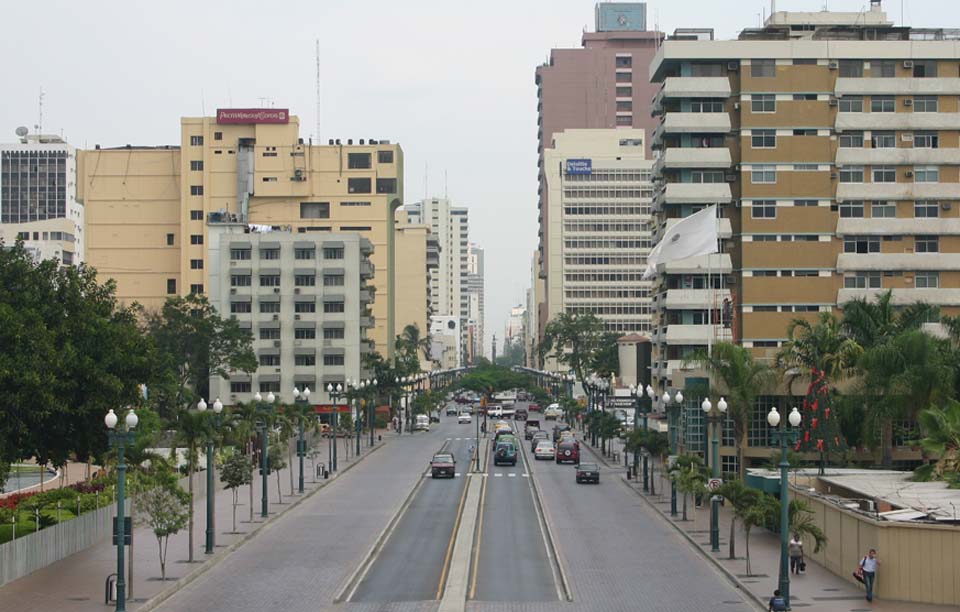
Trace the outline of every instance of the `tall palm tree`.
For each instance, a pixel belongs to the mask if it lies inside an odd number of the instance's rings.
[[[734,431],[734,439],[738,460],[740,479],[745,477],[745,469],[743,448],[756,398],[770,387],[774,380],[774,371],[767,364],[754,360],[749,349],[727,342],[719,342],[712,347],[711,354],[701,350],[690,359],[703,367],[720,382],[727,392],[727,402]]]
[[[730,502],[733,510],[730,521],[729,550],[729,560],[735,560],[735,529],[737,521],[741,516],[745,507],[756,505],[760,496],[763,495],[759,490],[749,487],[741,480],[737,479],[725,481],[718,492],[724,499]]]
[[[918,418],[924,438],[919,442],[925,453],[935,456],[935,463],[924,465],[916,470],[918,480],[949,479],[960,482],[960,401],[951,398],[943,408],[931,408],[921,412]]]
[[[255,445],[254,440],[257,432],[258,418],[256,403],[252,401],[237,405],[231,408],[227,418],[228,425],[234,444],[238,445],[252,466],[254,462]],[[249,503],[249,522],[253,523],[254,503],[254,478],[248,483]]]
[[[421,331],[416,324],[408,324],[404,328],[396,341],[396,347],[410,360],[416,362],[416,369],[419,370],[419,362],[421,355],[425,359],[429,359],[429,355],[431,344],[431,339],[429,335],[423,336]]]
[[[842,323],[833,313],[821,312],[815,324],[805,319],[793,319],[787,327],[788,340],[775,357],[775,366],[782,374],[788,385],[788,390],[792,390],[792,383],[797,379],[815,370],[823,373],[828,381],[836,382],[850,374],[863,349],[851,338],[845,334]]]
[[[185,410],[181,410],[178,416],[177,423],[177,443],[185,445],[187,449],[189,507],[188,530],[188,561],[193,563],[194,543],[194,474],[197,470],[198,456],[198,449],[204,445],[209,436],[213,434],[210,414]],[[206,495],[212,495],[213,491],[208,491]]]

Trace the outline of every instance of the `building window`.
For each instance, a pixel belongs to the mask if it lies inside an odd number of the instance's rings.
[[[917,218],[935,218],[939,217],[939,206],[937,202],[933,201],[917,201],[914,206],[914,216]]]
[[[915,252],[920,253],[935,253],[939,252],[939,236],[923,235],[919,235],[915,237]]]
[[[938,112],[938,100],[937,96],[931,96],[915,96],[913,103],[913,112],[930,112],[934,113]]]
[[[632,97],[632,87],[628,86],[617,86],[615,91],[616,97]]]
[[[316,276],[312,274],[307,275],[295,275],[295,287],[312,287],[316,285]]]
[[[250,393],[252,388],[250,382],[246,382],[230,381],[230,393]]]
[[[872,133],[871,140],[871,147],[876,149],[883,148],[896,148],[896,138],[894,132],[880,131],[876,131]]]
[[[616,72],[616,83],[632,83],[632,72]]]
[[[259,356],[259,366],[280,366],[280,355],[276,354],[267,354]]]
[[[170,233],[166,234],[166,243],[169,247],[174,245],[174,235],[173,233]]]
[[[231,249],[230,254],[231,260],[251,260],[251,249],[242,248],[240,249]]]
[[[860,96],[845,96],[839,99],[838,108],[839,112],[863,112],[863,98]]]
[[[203,171],[203,160],[190,160],[190,171]]]
[[[202,196],[204,192],[202,185],[190,185],[190,192],[191,196]]]
[[[397,178],[378,178],[376,181],[376,193],[381,194],[391,194],[397,192]]]
[[[939,273],[935,271],[918,271],[915,275],[914,286],[917,288],[939,288]]]
[[[914,60],[913,75],[916,78],[934,78],[938,76],[937,64],[937,60]]]
[[[871,97],[871,104],[870,108],[872,113],[891,113],[895,112],[895,97],[891,95],[875,95]]]
[[[280,275],[276,274],[260,274],[259,277],[259,286],[264,287],[280,287]]]
[[[223,139],[223,133],[219,131],[215,132],[214,133],[214,139],[215,141],[219,141]]]
[[[313,248],[296,248],[294,252],[296,260],[311,260],[315,259],[316,254],[316,250]]]
[[[280,260],[280,248],[266,248],[259,251],[261,261],[262,260]]]
[[[275,177],[263,177],[261,182],[277,182],[279,178]]]
[[[771,219],[776,218],[776,202],[773,200],[757,200],[752,203],[751,210],[751,216],[755,219]]]
[[[259,340],[279,340],[281,336],[281,331],[279,327],[275,327],[271,328],[259,328]]]
[[[343,301],[325,301],[323,307],[323,313],[345,313],[345,305]]]
[[[344,328],[324,328],[323,333],[323,339],[344,339]]]
[[[340,260],[344,259],[344,247],[329,247],[323,249],[323,260]]]
[[[305,313],[316,313],[316,306],[315,302],[295,302],[294,312],[302,314]]]
[[[199,146],[203,145],[203,135],[192,135],[190,138],[190,142],[191,146]]]
[[[372,166],[371,157],[371,153],[348,153],[348,169],[370,169]]]
[[[231,287],[247,287],[251,286],[251,275],[231,275]]]
[[[231,302],[230,309],[231,314],[244,314],[252,312],[252,304],[249,302]]]
[[[853,132],[844,132],[839,135],[839,148],[862,148],[864,143],[864,134],[860,131],[855,131]]]
[[[177,293],[176,284],[177,286],[176,279],[167,279],[167,288],[166,293],[169,295]]]
[[[793,94],[792,99],[795,101],[817,101],[817,94],[806,93],[804,94]]]
[[[862,60],[840,60],[839,65],[839,76],[847,78],[862,78],[864,65]]]
[[[861,254],[880,253],[880,238],[875,236],[857,236],[855,237],[847,237],[844,241],[844,253]]]
[[[262,314],[270,314],[279,313],[281,309],[281,305],[279,301],[272,302],[260,302],[259,307],[259,312]]]
[[[316,357],[313,353],[308,355],[295,355],[295,366],[316,366]]]
[[[632,67],[632,56],[619,56],[615,58],[615,67]]]
[[[316,332],[315,328],[296,328],[294,332],[294,338],[299,340],[310,339],[316,339]]]
[[[371,226],[340,226],[340,231],[345,232],[362,232],[371,230]]]
[[[896,62],[891,60],[873,60],[870,62],[871,68],[871,77],[876,78],[894,78],[896,75]]]
[[[839,205],[839,213],[841,218],[860,218],[864,217],[864,205],[862,201],[855,201],[853,202],[847,202]]]
[[[190,293],[193,295],[198,295],[203,294],[204,288],[202,282],[197,284],[191,284],[190,289]]]
[[[776,67],[774,59],[753,59],[751,63],[751,77],[776,77]]]
[[[367,207],[371,206],[371,202],[367,201],[342,201],[339,206],[348,207]]]
[[[203,245],[204,241],[204,238],[202,234],[191,234],[191,245]]]
[[[632,116],[628,115],[620,115],[616,117],[615,125],[622,127],[628,127],[633,125],[633,121]]]
[[[693,170],[691,173],[691,182],[696,184],[711,183],[724,183],[724,172],[721,170]]]
[[[190,210],[190,219],[193,221],[198,221],[196,220],[203,221],[203,210]]]
[[[623,111],[632,112],[632,101],[616,101],[616,111],[620,112]]]
[[[343,366],[345,362],[344,361],[344,355],[323,355],[323,366]]]
[[[874,166],[872,169],[872,183],[896,183],[896,166]]]
[[[365,177],[363,178],[348,178],[348,193],[371,193],[371,179]]]
[[[753,129],[751,132],[752,148],[776,148],[776,129]]]
[[[190,265],[191,269],[196,270],[202,270],[204,266],[203,265],[203,259],[190,259]]]
[[[754,113],[774,113],[776,108],[775,94],[753,94],[751,97],[751,111]]]
[[[693,99],[691,101],[690,112],[697,113],[715,113],[724,112],[723,101],[714,99]]]
[[[840,170],[839,175],[839,179],[841,183],[864,183],[864,166],[843,166]]]
[[[377,151],[379,165],[380,164],[392,164],[394,161],[394,152],[390,150]]]
[[[259,382],[259,391],[262,393],[269,393],[267,392],[280,393],[280,381],[275,381],[273,382]]]
[[[330,217],[330,206],[329,202],[300,202],[300,219],[326,219]]]
[[[885,201],[876,201],[871,204],[871,214],[872,218],[896,218],[896,204]]]
[[[323,286],[344,286],[344,275],[323,275]]]
[[[939,182],[939,168],[935,166],[917,166],[914,171],[914,181],[917,183],[935,183]]]
[[[881,272],[858,272],[854,274],[844,276],[844,288],[851,289],[878,289],[882,287]]]
[[[771,184],[776,183],[776,166],[772,165],[753,165],[751,172],[751,181],[755,184]]]
[[[915,148],[934,149],[939,148],[939,136],[937,132],[915,132],[913,138],[913,147]]]

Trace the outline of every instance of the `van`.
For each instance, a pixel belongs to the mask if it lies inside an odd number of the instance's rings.
[[[428,415],[422,414],[417,414],[416,417],[415,425],[414,427],[415,431],[429,431],[430,427],[430,419]]]

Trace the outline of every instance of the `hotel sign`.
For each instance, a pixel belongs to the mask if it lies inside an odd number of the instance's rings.
[[[249,109],[217,109],[217,124],[289,124],[289,113],[288,109],[264,108],[253,108]]]
[[[592,174],[592,159],[566,159],[566,175],[588,175]]]

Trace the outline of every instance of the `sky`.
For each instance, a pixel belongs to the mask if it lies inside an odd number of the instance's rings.
[[[470,240],[485,248],[487,353],[492,332],[501,339],[510,307],[522,303],[530,281],[530,262],[537,245],[537,122],[534,71],[554,47],[579,47],[582,31],[593,28],[593,0],[436,0],[188,1],[140,2],[135,0],[86,2],[47,0],[40,2],[3,2],[0,13],[5,32],[0,38],[0,142],[15,142],[14,129],[39,123],[39,93],[43,88],[43,132],[61,134],[76,147],[179,144],[179,117],[214,113],[217,107],[253,107],[273,104],[300,116],[302,137],[313,136],[317,125],[315,41],[320,40],[320,138],[376,138],[400,142],[405,154],[405,201],[447,194],[456,205],[470,208]],[[733,38],[743,27],[754,27],[770,9],[770,0],[658,0],[648,2],[648,25],[670,33],[677,27],[714,27],[717,38]],[[892,20],[915,26],[960,27],[958,0],[888,0],[884,5]],[[862,10],[867,0],[777,0],[777,10]]]

